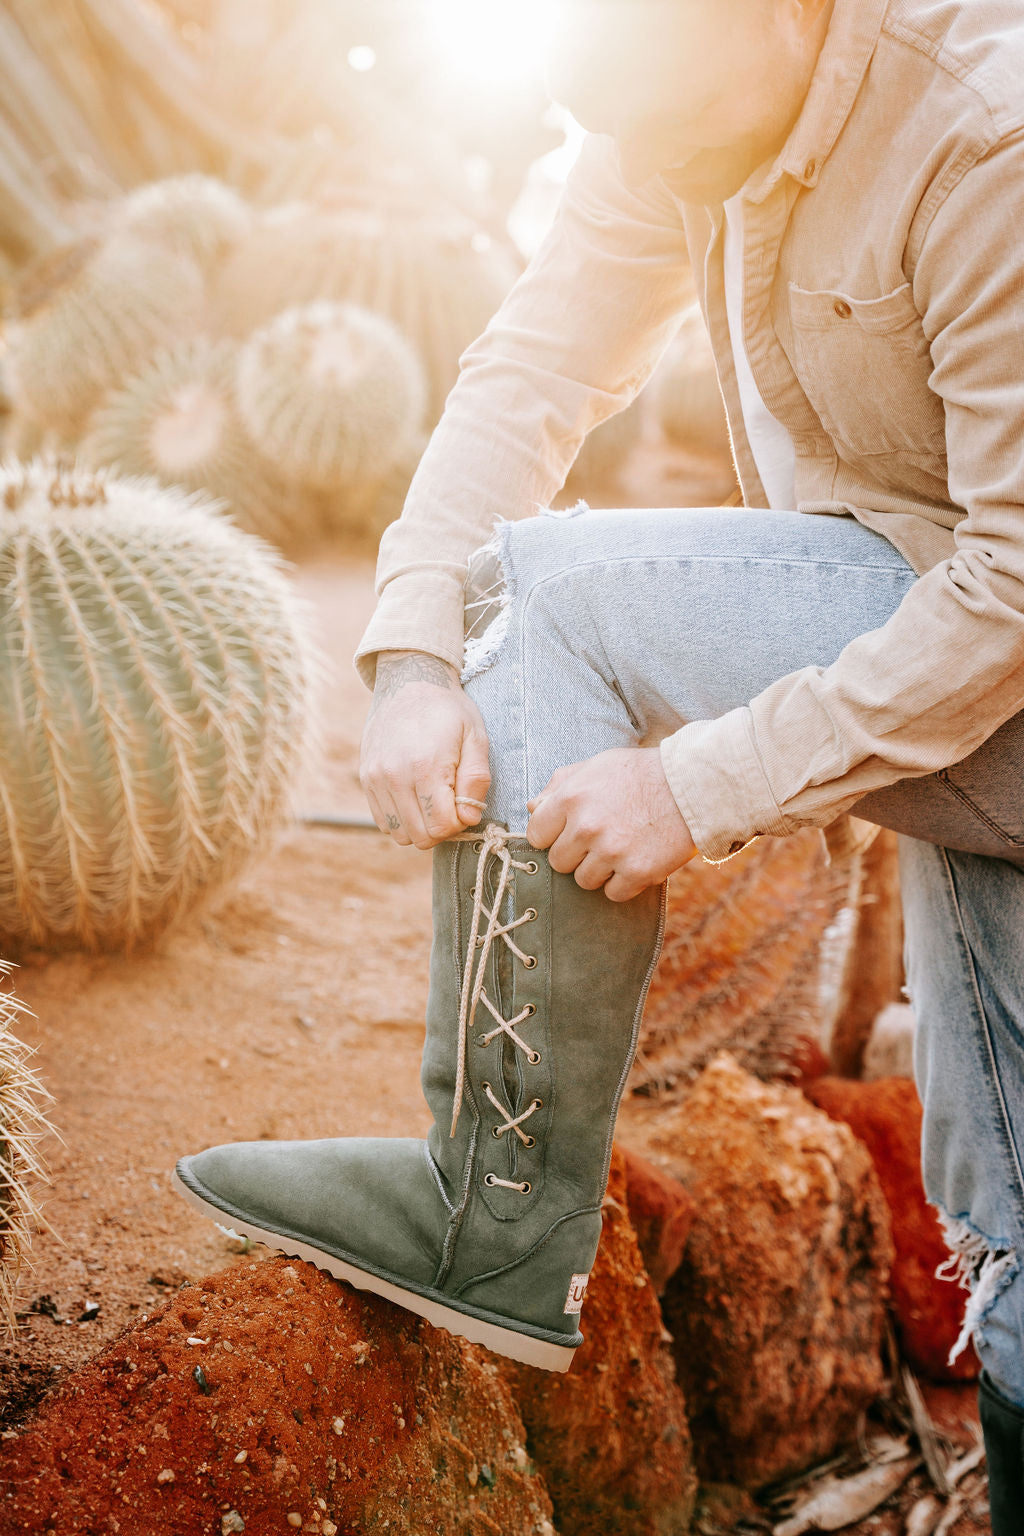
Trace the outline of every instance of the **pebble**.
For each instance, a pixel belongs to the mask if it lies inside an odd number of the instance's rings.
[[[187,1345],[193,1347],[209,1345],[209,1339],[205,1339],[197,1336],[189,1336],[186,1341]]]
[[[336,1435],[340,1435],[344,1433],[345,1425],[344,1419],[340,1417],[336,1417],[333,1421],[333,1430]]]
[[[321,1529],[324,1536],[337,1536],[338,1526],[332,1521],[328,1519],[323,1521]]]
[[[287,1516],[287,1521],[289,1525],[296,1529],[300,1529],[303,1523],[302,1515],[296,1512],[289,1512]]]
[[[247,1459],[247,1451],[243,1449],[234,1457],[235,1464],[243,1464]]]
[[[221,1536],[235,1536],[235,1533],[242,1533],[245,1529],[245,1522],[237,1510],[231,1509],[221,1517]]]
[[[159,1484],[167,1484],[175,1481],[175,1474],[173,1470],[169,1468],[164,1468],[157,1474],[156,1481]]]

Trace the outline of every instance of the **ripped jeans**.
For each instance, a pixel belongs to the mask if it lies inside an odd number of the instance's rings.
[[[487,814],[521,836],[527,821],[526,805],[557,768],[612,748],[659,740],[689,720],[712,718],[748,701],[774,680],[804,665],[829,665],[852,638],[884,624],[917,577],[889,541],[848,518],[738,509],[591,512],[585,508],[504,525],[470,566],[464,681],[489,730],[493,779]],[[958,1273],[970,1290],[960,1348],[972,1335],[986,1370],[1003,1396],[1024,1407],[1024,1281],[1018,1256],[1024,1251],[1024,938],[1024,718],[1017,716],[954,770],[891,786],[862,800],[855,813],[899,832],[909,991],[917,1015],[916,1070],[924,1111],[923,1169],[927,1194],[942,1215]]]

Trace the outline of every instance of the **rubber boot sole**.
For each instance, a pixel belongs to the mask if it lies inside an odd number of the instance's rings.
[[[433,1326],[480,1345],[504,1357],[554,1373],[566,1373],[582,1337],[569,1346],[517,1329],[510,1328],[496,1314],[453,1306],[450,1300],[409,1288],[293,1235],[261,1227],[239,1213],[207,1200],[175,1171],[172,1177],[173,1187],[198,1211],[222,1227],[228,1222],[233,1233],[286,1255],[302,1259],[339,1280],[382,1297],[427,1320]]]

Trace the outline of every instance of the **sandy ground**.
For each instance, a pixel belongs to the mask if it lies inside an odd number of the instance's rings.
[[[236,1261],[232,1243],[173,1194],[169,1175],[176,1156],[219,1140],[366,1134],[421,1134],[428,1122],[418,1083],[429,934],[429,857],[394,847],[376,832],[324,829],[295,822],[239,881],[143,956],[32,959],[14,974],[15,989],[33,1011],[22,1033],[37,1050],[36,1063],[54,1099],[51,1118],[62,1139],[48,1147],[53,1180],[44,1208],[52,1230],[39,1233],[20,1292],[23,1310],[18,1337],[0,1345],[0,1426],[21,1423],[46,1390],[179,1285]],[[358,742],[367,699],[348,660],[372,606],[372,563],[338,554],[302,566],[296,580],[315,611],[317,635],[335,673],[321,703],[325,742],[323,760],[308,765],[298,798],[303,812],[366,816],[357,778]],[[958,1393],[938,1405],[960,1440],[971,1432],[970,1394]],[[865,1533],[903,1530],[894,1514],[855,1527]],[[952,1527],[961,1536],[978,1536],[989,1528],[980,1515]],[[100,1309],[91,1321],[78,1320],[94,1302]]]

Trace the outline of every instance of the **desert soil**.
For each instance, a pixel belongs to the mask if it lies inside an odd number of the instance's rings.
[[[20,1290],[22,1312],[17,1336],[0,1345],[0,1425],[13,1435],[49,1389],[179,1286],[239,1261],[235,1244],[173,1194],[169,1175],[177,1156],[226,1139],[422,1134],[428,1121],[418,1082],[429,938],[429,857],[393,846],[375,831],[317,827],[297,819],[287,825],[244,876],[146,953],[129,956],[28,956],[14,975],[14,988],[32,1011],[22,1030],[53,1100],[55,1136],[47,1147],[53,1182],[43,1202],[49,1229],[39,1232]],[[324,742],[321,758],[306,765],[297,799],[300,813],[367,817],[357,777],[358,742],[368,699],[351,666],[350,655],[373,606],[371,561],[335,553],[304,563],[295,574],[333,673],[320,702]],[[962,1441],[971,1430],[970,1393],[944,1396],[942,1416]],[[886,1513],[853,1529],[895,1535],[903,1521]],[[988,1523],[975,1517],[956,1524],[957,1536],[981,1536]]]

